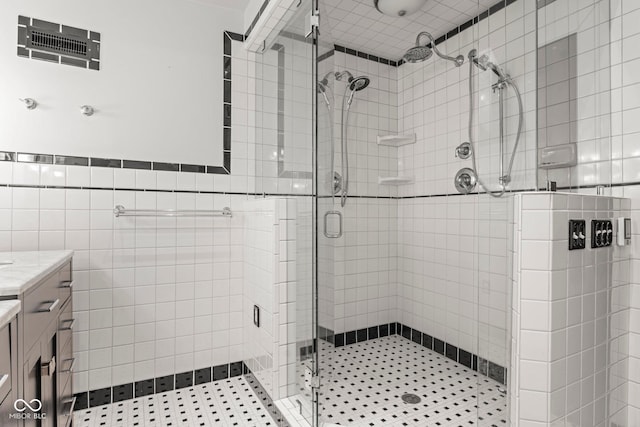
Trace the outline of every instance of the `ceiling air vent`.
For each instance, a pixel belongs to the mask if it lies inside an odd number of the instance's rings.
[[[18,56],[42,60],[96,70],[99,70],[100,58],[100,34],[95,32],[23,16],[18,16],[18,45],[17,50]]]

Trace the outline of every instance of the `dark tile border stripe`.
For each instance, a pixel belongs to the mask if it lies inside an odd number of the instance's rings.
[[[335,48],[331,50],[330,50],[319,56],[318,57],[318,62],[325,61],[323,60],[327,59],[335,54]]]
[[[193,386],[209,382],[240,376],[248,370],[242,361],[219,365],[182,373],[144,380],[75,394],[76,400],[74,411],[85,409],[145,396]],[[211,372],[215,373],[212,378]]]
[[[202,194],[236,195],[247,196],[272,197],[314,197],[314,194],[304,193],[282,193],[215,191],[154,189],[142,188],[105,187],[83,186],[62,186],[40,185],[6,184],[0,184],[0,188],[18,188],[51,189],[86,190],[121,191],[131,191],[150,192],[169,193]],[[407,196],[368,196],[350,195],[349,198],[364,199],[382,199],[399,200],[458,196],[479,195],[487,194],[484,191],[482,192],[474,192],[467,195],[459,193],[445,193],[425,195]],[[640,181],[633,182],[598,184],[571,187],[571,186],[557,188],[558,191],[569,190],[594,189],[602,186],[606,188],[613,188],[629,186],[636,186],[640,185]],[[519,189],[507,192],[514,195],[523,192],[531,192],[535,191],[546,192],[544,187],[537,188]],[[332,197],[330,196],[317,196],[319,199]]]
[[[278,178],[307,179],[312,179],[314,175],[310,172],[300,171],[289,171],[285,170],[285,122],[284,112],[285,106],[285,101],[284,97],[285,89],[285,46],[279,43],[274,43],[271,49],[277,52],[277,68],[278,72],[277,83],[277,90],[278,94],[277,101],[277,138],[278,148],[277,152],[278,170]]]
[[[84,166],[89,166],[89,159],[86,157],[69,156],[65,156],[55,155],[54,158],[54,163],[58,165]]]
[[[399,61],[392,60],[385,58],[379,57],[375,55],[369,54],[365,52],[359,51],[346,47],[337,44],[333,46],[335,51],[370,60],[379,63],[396,67],[399,65]]]
[[[409,327],[398,322],[391,323],[335,334],[333,336],[333,342],[336,348],[390,335],[399,335],[417,344],[421,345],[442,355],[451,360],[505,385],[507,381],[507,368],[490,361],[482,358],[477,355],[425,333]],[[329,341],[327,333],[324,337],[321,333],[320,338]],[[325,332],[330,330],[321,327],[320,330]]]
[[[241,34],[229,31],[225,31],[223,35],[223,129],[223,166],[207,166],[203,173],[231,174],[231,164],[232,120],[232,70],[231,66],[232,60],[232,41],[244,42],[245,36]]]
[[[252,31],[260,18],[264,12],[264,11],[269,3],[269,0],[264,0],[264,1],[256,15],[247,29],[244,35],[245,39],[249,36]]]
[[[231,120],[232,98],[232,72],[231,67],[232,41],[244,42],[244,35],[228,31],[223,31],[223,85],[224,89],[223,104],[223,136],[223,166],[191,165],[156,162],[142,160],[110,159],[94,157],[86,157],[46,154],[0,151],[0,161],[62,165],[69,166],[84,166],[149,170],[178,171],[198,173],[225,174],[231,174],[231,153],[232,131]]]
[[[277,427],[290,427],[290,425],[275,404],[270,396],[262,386],[255,376],[247,369],[245,374],[245,378],[256,394],[263,405],[274,421]]]

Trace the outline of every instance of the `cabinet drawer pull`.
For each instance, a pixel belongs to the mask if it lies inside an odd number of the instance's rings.
[[[41,364],[41,376],[51,376],[55,373],[56,367],[55,355],[49,362]]]
[[[63,323],[67,323],[67,326],[65,327],[60,328],[60,330],[72,330],[74,326],[75,322],[75,319],[70,319],[63,321]]]
[[[1,389],[9,378],[9,376],[7,373],[0,378],[0,389]]]
[[[41,310],[38,311],[40,312],[51,312],[56,308],[60,301],[59,299],[54,300],[49,307],[45,309]]]
[[[67,372],[72,373],[74,369],[74,367],[76,360],[75,358],[71,358],[71,359],[64,360],[67,362],[71,361],[70,362],[68,369],[62,372]]]
[[[66,405],[69,405],[69,409],[70,410],[66,411],[65,416],[68,417],[72,416],[76,401],[76,396],[73,397],[62,402]]]
[[[64,281],[60,283],[60,288],[72,288],[73,286],[73,281]]]

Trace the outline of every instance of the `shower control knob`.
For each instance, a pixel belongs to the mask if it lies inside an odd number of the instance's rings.
[[[473,191],[476,186],[477,178],[475,173],[472,169],[468,168],[464,168],[458,171],[454,179],[454,185],[458,192],[464,194],[468,194]]]
[[[34,99],[30,98],[19,98],[19,100],[25,104],[25,106],[28,110],[32,110],[36,108],[38,104],[37,103]]]
[[[88,105],[84,105],[80,107],[81,111],[82,114],[86,116],[91,116],[95,113],[95,109],[91,106]]]
[[[464,159],[462,160],[469,158],[471,154],[471,149],[472,151],[471,145],[469,142],[465,142],[461,144],[455,149],[455,157],[457,158]]]

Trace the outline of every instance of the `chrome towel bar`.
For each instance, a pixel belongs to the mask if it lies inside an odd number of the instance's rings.
[[[150,217],[158,216],[171,217],[202,217],[215,216],[232,217],[232,212],[230,208],[226,207],[221,210],[141,210],[127,209],[122,205],[117,205],[114,210],[115,217],[127,216]]]

